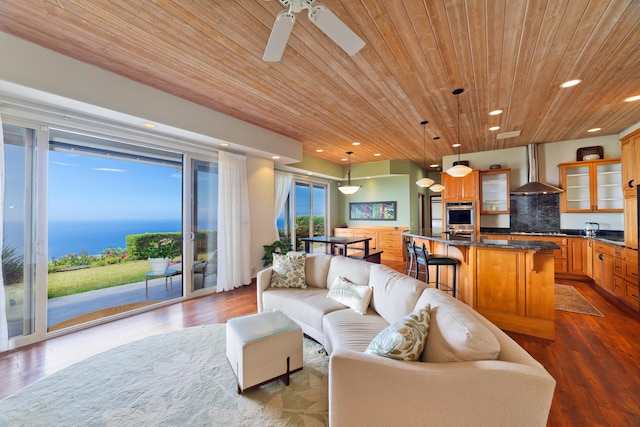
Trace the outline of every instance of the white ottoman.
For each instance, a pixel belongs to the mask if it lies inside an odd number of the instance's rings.
[[[282,378],[287,386],[289,385],[289,375],[302,369],[303,365],[303,357],[302,353],[303,341],[302,329],[292,320],[278,310],[273,310],[229,319],[226,326],[226,355],[237,379],[238,387],[238,393],[257,387],[275,379]]]

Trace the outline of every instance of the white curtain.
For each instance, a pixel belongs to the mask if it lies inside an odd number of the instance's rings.
[[[279,172],[275,172],[275,176],[274,180],[275,186],[274,206],[275,230],[275,240],[279,240],[280,236],[278,230],[277,220],[283,209],[288,195],[290,191],[293,179],[293,174]]]
[[[4,149],[3,129],[1,115],[0,117],[0,352],[8,350],[8,328],[6,312],[6,300],[2,266],[3,264],[2,255],[4,235],[3,236],[4,212],[5,176]]]
[[[223,152],[219,152],[218,181],[218,267],[217,288],[218,292],[234,289],[251,283],[250,259],[251,253],[251,244],[247,177],[246,156]]]

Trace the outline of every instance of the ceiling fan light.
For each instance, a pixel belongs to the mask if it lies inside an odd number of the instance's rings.
[[[457,164],[446,171],[447,174],[453,177],[463,177],[467,175],[472,172],[472,169],[469,167],[461,164]]]
[[[354,194],[359,191],[362,187],[360,184],[360,186],[352,185],[343,185],[338,187],[338,190],[342,192],[342,193],[346,195],[350,195]]]
[[[431,186],[430,189],[431,191],[439,193],[440,192],[445,188],[443,185],[438,183]]]
[[[432,179],[427,177],[423,177],[425,178],[422,178],[417,181],[416,182],[417,185],[424,188],[429,187],[434,184],[435,181]]]

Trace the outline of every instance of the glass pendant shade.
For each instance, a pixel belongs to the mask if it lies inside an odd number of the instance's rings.
[[[435,184],[430,187],[431,192],[432,191],[438,193],[442,191],[445,187],[443,185],[439,184]]]
[[[348,185],[343,185],[338,187],[338,188],[342,193],[346,195],[350,195],[354,194],[362,188],[362,186]]]
[[[463,177],[467,175],[473,171],[470,167],[460,164],[459,164],[447,169],[446,173],[451,176],[454,177]]]
[[[350,160],[352,152],[347,152],[349,160],[348,176],[348,180],[347,185],[343,185],[338,187],[339,191],[346,195],[350,195],[354,194],[359,191],[362,187],[360,184],[360,186],[352,185],[351,180],[351,160]]]
[[[427,177],[424,177],[415,182],[417,183],[416,184],[421,187],[429,187],[436,182],[432,179]]]

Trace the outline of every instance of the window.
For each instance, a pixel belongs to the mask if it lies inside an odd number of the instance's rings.
[[[284,209],[277,221],[280,236],[287,238],[294,242],[293,249],[300,251],[304,250],[304,243],[301,239],[305,237],[313,236],[317,236],[329,234],[327,231],[327,207],[328,203],[327,190],[327,184],[294,178],[293,185]]]

